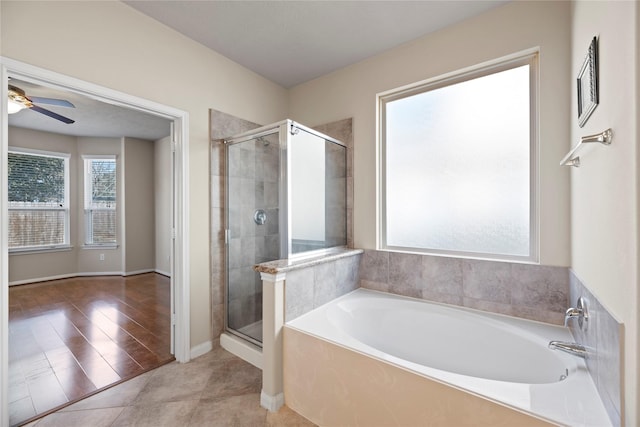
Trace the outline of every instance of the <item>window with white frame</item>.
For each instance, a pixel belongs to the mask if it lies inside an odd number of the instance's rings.
[[[381,164],[380,169],[380,240],[382,249],[499,259],[517,259],[537,262],[536,215],[536,109],[537,55],[534,54],[439,79],[379,95]]]
[[[10,148],[8,154],[8,245],[10,251],[53,249],[69,246],[69,155],[65,154],[15,148]]]
[[[85,228],[85,245],[113,245],[117,244],[116,231],[116,156],[84,156],[84,206]]]

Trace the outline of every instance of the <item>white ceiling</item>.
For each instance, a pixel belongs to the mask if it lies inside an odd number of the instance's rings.
[[[289,88],[360,61],[447,26],[508,2],[504,0],[497,0],[331,1],[309,0],[302,1],[188,0],[175,1],[167,0],[123,1],[128,5],[282,86]],[[170,121],[138,111],[118,107],[79,95],[12,79],[11,84],[19,87],[32,96],[66,99],[76,105],[74,109],[45,105],[40,106],[77,121],[68,125],[33,111],[25,110],[9,116],[9,125],[77,136],[135,137],[143,139],[156,140],[169,134]]]
[[[348,1],[238,1],[185,0],[175,1],[124,0],[126,4],[284,87],[289,88],[352,64],[503,4],[506,0],[478,0]]]
[[[115,137],[119,138],[124,136],[149,140],[157,140],[170,134],[170,120],[142,112],[113,105],[71,92],[59,90],[38,85],[12,78],[9,83],[25,91],[27,97],[32,96],[67,100],[73,104],[76,108],[70,108],[35,103],[41,107],[74,120],[73,124],[66,124],[45,115],[26,109],[14,114],[10,114],[8,120],[9,126],[25,128],[60,134],[78,136]]]

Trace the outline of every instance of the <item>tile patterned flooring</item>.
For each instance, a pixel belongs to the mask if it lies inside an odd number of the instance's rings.
[[[9,399],[10,425],[17,425],[35,416],[75,401],[113,384],[140,374],[174,360],[170,352],[170,280],[163,276],[152,273],[126,277],[99,277],[66,279],[11,287],[9,291]]]
[[[225,426],[314,427],[312,423],[286,407],[281,408],[278,413],[271,413],[260,407],[261,371],[217,346],[213,351],[185,364],[173,362],[139,376],[58,411],[28,425],[28,427],[111,427],[134,426],[138,427],[181,426]]]

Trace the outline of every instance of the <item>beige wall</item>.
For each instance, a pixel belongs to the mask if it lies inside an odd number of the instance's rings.
[[[638,62],[640,10],[637,2],[578,1],[572,5],[572,78],[576,77],[586,54],[588,45],[593,36],[599,36],[599,49],[600,103],[583,128],[579,128],[577,123],[576,90],[572,90],[571,141],[575,143],[582,136],[613,128],[613,145],[589,147],[581,156],[581,167],[571,172],[572,240],[572,265],[576,274],[609,311],[625,324],[625,386],[626,426],[638,425],[638,332],[638,189],[638,109],[640,69]]]
[[[123,150],[124,170],[126,181],[126,185],[124,189],[124,221],[125,233],[123,271],[125,275],[155,270],[155,221],[154,178],[154,142],[131,138],[122,138]]]
[[[154,160],[155,202],[155,270],[160,273],[169,276],[171,272],[170,258],[171,254],[171,230],[172,208],[172,170],[170,138],[166,137],[155,142]]]
[[[190,283],[191,347],[208,342],[211,335],[209,283],[209,245],[208,112],[210,107],[259,123],[271,123],[285,118],[287,111],[287,91],[279,86],[149,18],[120,2],[37,2],[1,1],[0,37],[2,41],[0,55],[187,111],[189,116],[190,165],[189,169]]]
[[[565,153],[569,134],[569,95],[573,84],[569,77],[570,55],[570,4],[566,2],[514,2],[364,61],[294,88],[290,95],[291,118],[309,125],[333,121],[340,118],[353,117],[354,131],[354,233],[355,247],[372,249],[376,247],[376,128],[376,94],[388,90],[536,47],[540,47],[540,150],[540,262],[546,265],[568,266],[570,257],[569,236],[569,171],[558,167],[558,163]]]

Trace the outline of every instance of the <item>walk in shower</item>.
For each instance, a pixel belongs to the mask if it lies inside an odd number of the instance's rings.
[[[262,337],[262,284],[260,275],[252,269],[255,264],[282,259],[294,259],[319,255],[347,245],[347,149],[342,142],[290,120],[286,120],[225,139],[226,171],[226,202],[225,235],[226,257],[226,297],[225,330],[261,347]]]

